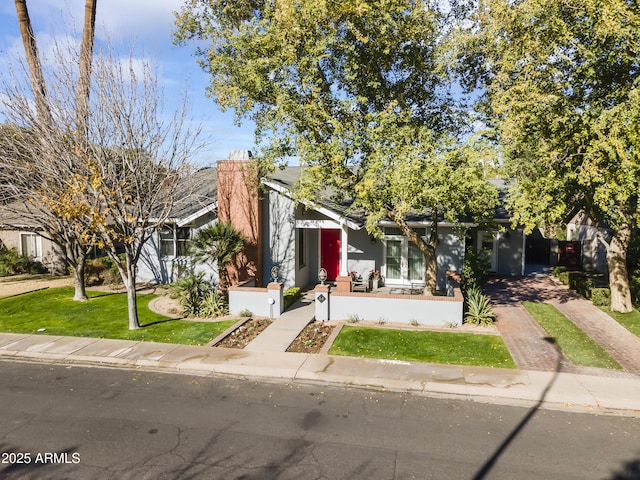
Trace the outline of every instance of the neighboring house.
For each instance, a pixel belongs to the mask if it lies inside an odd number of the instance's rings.
[[[41,235],[42,228],[30,221],[26,215],[26,207],[22,204],[16,203],[12,203],[0,207],[0,243],[9,248],[15,248],[21,256],[25,256],[34,261],[41,262],[50,272],[56,272],[64,268],[64,262],[60,255],[59,251],[55,244]]]
[[[218,201],[217,196],[218,186],[216,168],[204,168],[192,174],[186,182],[177,189],[176,200],[169,217],[163,226],[157,230],[145,244],[139,260],[136,278],[138,282],[161,283],[169,283],[175,280],[183,270],[192,269],[197,272],[204,272],[207,280],[217,283],[218,277],[217,267],[212,263],[195,265],[188,253],[189,241],[201,228],[214,224],[218,217]]]
[[[605,239],[609,240],[610,236],[607,228],[599,227],[585,213],[581,212],[573,217],[567,224],[567,246],[561,242],[561,247],[560,256],[565,256],[569,261],[561,261],[560,264],[573,263],[578,263],[582,269],[603,273],[607,272],[606,248],[603,243],[599,240],[598,236],[604,236]],[[571,255],[576,256],[577,260],[571,261]]]

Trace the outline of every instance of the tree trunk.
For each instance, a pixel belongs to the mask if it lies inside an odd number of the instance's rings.
[[[25,55],[29,69],[32,89],[34,95],[36,108],[40,122],[48,127],[52,124],[51,114],[47,100],[46,88],[43,74],[38,52],[36,39],[31,24],[27,6],[26,0],[15,0],[15,5],[23,44],[25,51]]]
[[[79,73],[76,97],[76,119],[77,135],[83,152],[87,148],[88,140],[88,130],[90,87],[91,71],[94,41],[95,31],[95,21],[97,0],[87,0],[85,6],[85,14],[81,47],[79,62]]]
[[[135,330],[140,327],[139,323],[137,307],[137,295],[135,281],[135,274],[133,275],[129,274],[126,283],[128,312],[129,328],[131,330]]]
[[[123,280],[125,284],[127,292],[128,316],[130,330],[134,330],[140,327],[137,308],[137,296],[135,279],[136,281],[136,268],[129,252],[126,255],[126,263],[125,267],[126,276]]]
[[[86,294],[85,279],[85,268],[86,258],[82,257],[77,260],[77,261],[73,269],[74,271],[74,285],[75,291],[73,299],[75,301],[87,301],[88,299]]]
[[[626,262],[628,247],[630,242],[631,232],[630,226],[626,224],[616,231],[607,248],[607,259],[609,271],[609,285],[611,293],[611,307],[612,311],[623,313],[628,313],[632,311],[633,307],[630,289]]]

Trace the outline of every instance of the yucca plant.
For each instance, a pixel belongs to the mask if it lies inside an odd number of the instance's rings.
[[[213,318],[225,315],[228,313],[228,308],[224,296],[220,294],[217,290],[211,290],[203,296],[200,308],[200,314],[201,316]]]
[[[189,315],[199,315],[202,304],[202,301],[206,293],[210,292],[210,285],[204,279],[204,274],[200,273],[196,274],[192,272],[180,278],[175,282],[169,286],[171,297],[178,299],[183,309],[184,314]]]
[[[487,298],[478,287],[472,287],[466,290],[466,302],[467,310],[465,314],[465,322],[476,325],[489,325],[493,324],[495,317],[491,309],[488,296]]]

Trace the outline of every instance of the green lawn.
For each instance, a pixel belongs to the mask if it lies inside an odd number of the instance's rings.
[[[172,319],[155,313],[148,309],[148,304],[156,295],[145,294],[138,295],[138,304],[139,320],[142,328],[132,331],[128,329],[127,303],[126,294],[122,293],[115,294],[102,292],[88,291],[89,302],[76,302],[72,300],[74,290],[71,286],[63,288],[52,288],[14,297],[0,299],[0,331],[14,333],[38,333],[42,334],[150,341],[194,345],[204,345],[233,324],[234,320],[222,322],[196,322]]]
[[[619,323],[636,336],[640,337],[640,312],[635,309],[631,312],[625,314],[611,311],[609,307],[600,307],[603,311],[613,318]]]
[[[523,305],[541,326],[550,337],[554,338],[556,343],[562,351],[575,365],[611,369],[623,369],[620,365],[604,350],[556,308],[552,305],[544,303],[523,302]]]
[[[517,368],[508,351],[501,337],[492,335],[445,332],[398,330],[382,328],[344,326],[330,349],[329,354],[373,358],[378,358],[448,364],[508,368]]]

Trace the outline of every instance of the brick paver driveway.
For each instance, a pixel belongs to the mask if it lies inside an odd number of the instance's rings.
[[[524,301],[546,302],[554,305],[622,365],[626,372],[640,376],[640,339],[631,333],[591,303],[575,294],[553,277],[545,276],[515,278],[492,278],[484,290],[490,298],[497,318],[496,325],[519,368],[523,369],[551,371],[558,370],[579,373],[587,373],[605,375],[620,375],[617,371],[580,367],[575,366],[563,355],[557,349],[540,326],[520,304]]]

